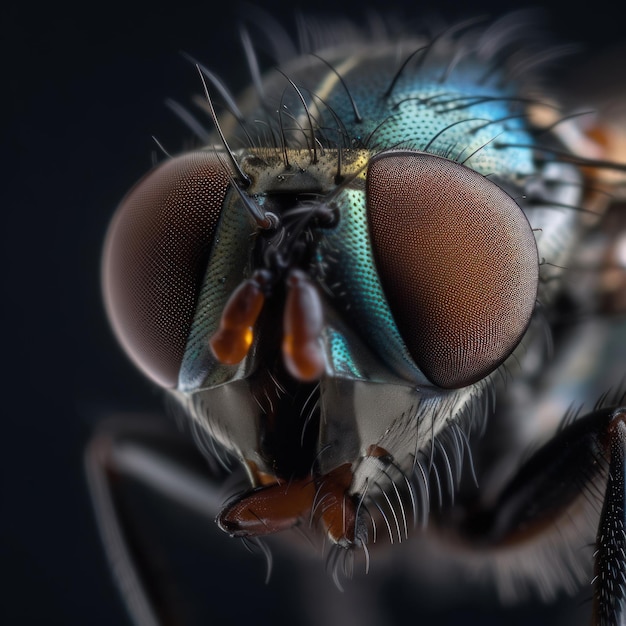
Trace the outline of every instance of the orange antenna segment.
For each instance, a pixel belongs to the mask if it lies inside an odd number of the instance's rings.
[[[299,270],[294,270],[290,273],[287,283],[289,288],[284,311],[284,332],[282,348],[285,365],[290,374],[301,381],[310,381],[318,379],[324,371],[325,361],[320,339],[323,323],[322,307],[319,295],[305,273]]]
[[[246,356],[253,341],[253,328],[265,302],[265,295],[263,289],[264,277],[256,271],[253,276],[240,284],[230,297],[223,311],[219,328],[209,341],[211,349],[217,360],[224,364],[237,364]]]

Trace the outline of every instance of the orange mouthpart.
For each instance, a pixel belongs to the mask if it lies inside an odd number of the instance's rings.
[[[352,480],[351,465],[347,463],[316,479],[308,477],[261,487],[252,490],[223,509],[216,520],[220,528],[232,536],[243,537],[255,537],[264,536],[294,527],[304,521],[309,522],[315,519],[320,519],[328,536],[336,544],[346,546],[354,543],[357,518],[357,508],[354,497],[347,492]]]

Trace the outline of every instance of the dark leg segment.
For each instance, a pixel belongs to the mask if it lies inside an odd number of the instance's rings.
[[[149,513],[138,519],[135,498],[140,497],[139,507],[150,503],[149,491],[164,502],[165,509],[159,512],[165,516],[174,509],[191,510],[205,522],[208,529],[213,528],[214,519],[223,502],[220,485],[223,476],[212,475],[206,461],[178,431],[153,416],[128,416],[103,423],[89,444],[85,456],[86,473],[97,522],[112,572],[134,623],[143,626],[162,626],[180,624],[180,607],[183,594],[173,577],[164,570],[167,549],[156,543],[150,527],[159,525],[159,520]]]
[[[626,464],[626,409],[618,409],[613,414],[608,428],[610,460],[606,491],[596,543],[594,590],[594,621],[599,626],[624,626],[626,622]]]
[[[470,516],[465,527],[471,537],[471,544],[481,543],[483,549],[503,552],[517,548],[511,561],[512,570],[520,567],[519,554],[530,554],[536,546],[545,546],[535,551],[538,557],[530,575],[544,581],[546,571],[552,567],[555,573],[550,584],[557,590],[568,563],[582,555],[597,526],[593,591],[592,626],[626,626],[626,527],[625,506],[626,408],[603,408],[572,422],[528,459],[504,490],[493,508]],[[573,541],[581,541],[581,545],[563,545]],[[590,530],[588,539],[580,539],[587,534],[585,527]]]

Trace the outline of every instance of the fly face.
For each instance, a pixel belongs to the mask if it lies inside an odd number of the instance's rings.
[[[565,151],[559,131],[547,132],[539,146],[534,119],[551,108],[526,95],[529,88],[505,41],[490,50],[493,33],[458,28],[430,41],[410,40],[373,47],[357,45],[302,56],[257,82],[256,94],[232,105],[214,145],[166,160],[136,185],[119,208],[107,237],[103,275],[108,313],[117,336],[139,368],[174,397],[218,445],[245,466],[251,489],[225,506],[217,522],[228,534],[254,538],[308,523],[341,548],[365,547],[375,539],[376,522],[386,526],[391,541],[405,537],[412,522],[426,522],[433,474],[455,491],[471,428],[482,427],[500,379],[516,369],[529,379],[536,373],[531,362],[544,327],[535,321],[537,304],[549,309],[558,297],[558,284],[549,273],[568,263],[591,219],[581,211],[559,209],[582,203],[582,175],[571,160],[537,159],[538,148]],[[224,89],[211,73],[200,67],[207,93]],[[210,97],[206,107],[217,122]]]

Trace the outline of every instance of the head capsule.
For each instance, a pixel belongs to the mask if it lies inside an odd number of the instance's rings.
[[[228,533],[247,536],[275,532],[312,517],[318,519],[333,543],[346,547],[365,543],[360,502],[375,495],[372,485],[390,483],[390,466],[408,472],[450,420],[472,412],[491,374],[511,355],[527,331],[537,297],[539,256],[535,236],[522,209],[506,190],[536,171],[528,152],[489,147],[493,133],[523,134],[516,121],[512,130],[477,123],[476,116],[512,117],[502,98],[487,96],[470,110],[453,104],[469,97],[466,77],[449,76],[445,106],[440,105],[440,65],[397,80],[390,91],[390,70],[396,59],[396,46],[384,51],[370,50],[334,63],[352,83],[360,114],[347,122],[345,90],[336,72],[317,60],[299,61],[287,81],[274,75],[265,85],[266,100],[249,118],[262,118],[269,107],[279,111],[278,121],[261,124],[246,148],[225,154],[223,150],[202,150],[168,160],[138,184],[123,202],[108,233],[103,266],[103,280],[108,313],[119,340],[139,367],[180,401],[194,419],[244,466],[254,490],[226,507],[218,522]],[[308,83],[313,102],[306,104],[299,82]],[[327,139],[339,116],[338,140]],[[261,147],[270,133],[278,147]],[[467,141],[454,158],[450,147]],[[321,496],[329,506],[315,509]]]

